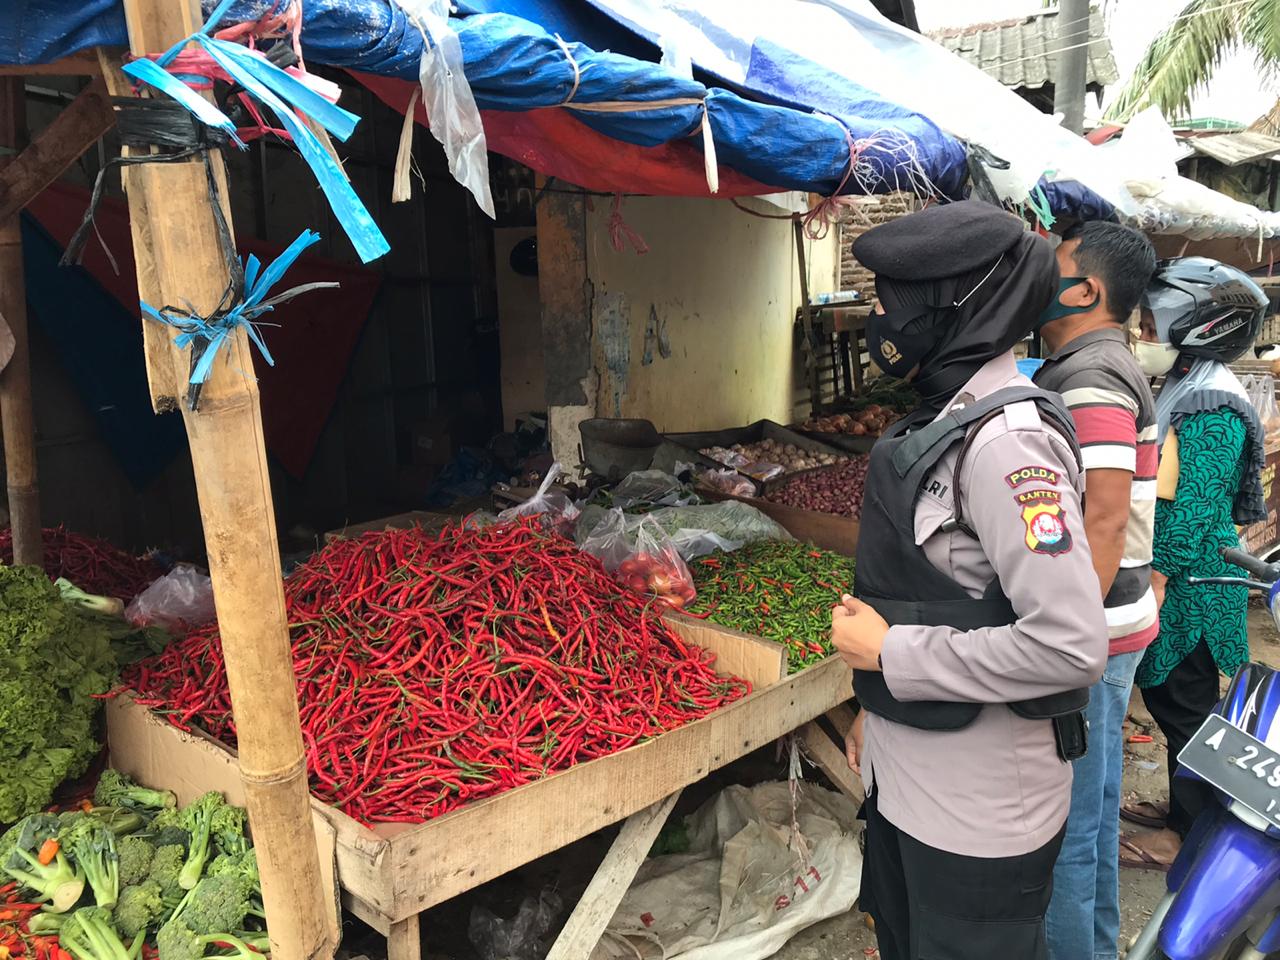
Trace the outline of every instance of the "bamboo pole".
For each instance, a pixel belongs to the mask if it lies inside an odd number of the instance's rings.
[[[202,393],[197,413],[184,408],[238,740],[240,770],[259,863],[274,960],[303,960],[332,955],[311,812],[284,603],[279,554],[257,387],[246,336],[241,331],[218,362]],[[132,219],[145,219],[145,228],[134,236],[150,236],[150,252],[138,251],[138,263],[149,261],[155,272],[138,279],[159,290],[159,305],[189,303],[198,311],[211,312],[223,296],[229,279],[202,161],[138,165],[131,170],[127,185]],[[201,24],[197,0],[124,0],[131,47],[136,54],[154,53],[182,40]],[[191,358],[167,337],[148,340],[148,352],[166,352],[175,383],[186,383]],[[219,155],[211,157],[226,221],[230,221],[224,162]]]
[[[8,502],[15,564],[43,565],[43,553],[31,389],[31,382],[23,255],[19,214],[15,213],[0,222],[0,313],[9,327],[14,341],[13,355],[0,375],[0,428],[3,432]],[[0,167],[9,165],[25,139],[25,89],[21,77],[0,78]]]

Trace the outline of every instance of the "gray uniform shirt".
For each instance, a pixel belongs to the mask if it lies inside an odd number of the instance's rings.
[[[1044,426],[1033,402],[1014,404],[980,430],[968,452],[960,479],[965,519],[979,537],[939,529],[952,515],[958,445],[942,458],[926,482],[914,516],[916,540],[932,563],[977,598],[997,576],[1018,618],[1015,624],[970,630],[912,625],[890,627],[881,656],[887,685],[897,699],[960,701],[986,704],[973,724],[956,731],[921,730],[867,714],[861,763],[865,788],[877,790],[879,811],[895,826],[929,846],[965,856],[1002,857],[1026,854],[1048,843],[1064,825],[1070,804],[1071,766],[1058,758],[1051,722],[1018,717],[1005,704],[1090,685],[1101,677],[1107,654],[1107,636],[1101,596],[1084,533],[1080,495],[1084,482],[1069,446],[1054,429]],[[1001,355],[980,368],[951,403],[951,410],[1009,386],[1028,386],[1030,381],[1018,374],[1012,354]]]

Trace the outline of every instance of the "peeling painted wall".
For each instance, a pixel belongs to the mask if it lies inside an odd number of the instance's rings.
[[[596,201],[586,215],[586,272],[592,289],[592,365],[599,380],[595,406],[600,416],[649,418],[662,431],[707,429],[740,425],[765,417],[785,422],[791,419],[795,399],[793,321],[801,297],[793,229],[789,220],[755,218],[727,201],[684,198],[628,198],[620,211],[627,225],[643,238],[649,252],[639,256],[628,243],[620,253],[610,242],[611,203]],[[811,294],[835,290],[839,241],[834,229],[829,237],[805,243]],[[759,212],[778,215],[779,208],[756,201],[743,201]]]

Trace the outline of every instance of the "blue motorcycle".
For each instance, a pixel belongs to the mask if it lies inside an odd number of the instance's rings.
[[[1126,955],[1128,960],[1262,960],[1280,952],[1280,674],[1263,664],[1251,663],[1237,672],[1224,699],[1179,755],[1178,776],[1196,776],[1214,786],[1219,804],[1199,816],[1169,871],[1166,894]],[[1250,578],[1193,578],[1188,582],[1242,584],[1265,593],[1273,619],[1280,626],[1280,564],[1270,564],[1239,550],[1223,549],[1224,559],[1250,573]]]

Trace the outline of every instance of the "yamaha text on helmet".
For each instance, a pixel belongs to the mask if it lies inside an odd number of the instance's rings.
[[[1204,358],[1230,364],[1245,354],[1254,343],[1269,308],[1268,298],[1253,280],[1237,268],[1204,257],[1185,257],[1161,261],[1142,301],[1142,307],[1151,312],[1159,340],[1177,349],[1179,354],[1173,372],[1185,374],[1196,358]]]

